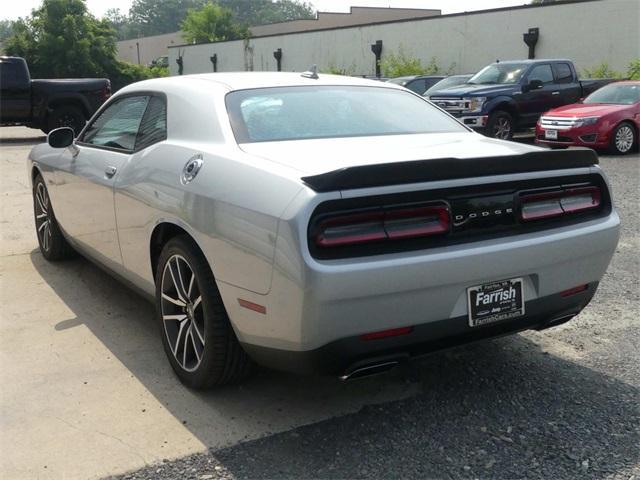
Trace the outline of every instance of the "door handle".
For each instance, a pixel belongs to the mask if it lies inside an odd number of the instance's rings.
[[[558,91],[554,91],[556,92],[552,92],[552,95],[558,95],[561,93]]]
[[[117,172],[117,168],[113,166],[108,166],[105,170],[105,174],[107,178],[112,178],[115,174]]]

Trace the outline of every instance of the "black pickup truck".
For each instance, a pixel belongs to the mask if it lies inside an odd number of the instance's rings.
[[[541,114],[553,108],[577,102],[599,88],[614,80],[610,79],[579,81],[574,64],[569,60],[557,60],[524,60],[499,62],[486,66],[464,84],[430,94],[429,100],[456,117],[464,124],[494,138],[511,139],[514,133],[534,127]]]
[[[78,134],[89,118],[112,93],[109,79],[54,79],[46,80],[40,79],[32,80],[25,59],[18,57],[4,57],[0,58],[0,126],[23,125],[41,130],[46,133],[55,128],[63,126],[71,127]]]

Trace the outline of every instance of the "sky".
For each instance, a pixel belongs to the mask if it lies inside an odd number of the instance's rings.
[[[441,9],[443,14],[483,9],[497,8],[531,3],[527,0],[350,0],[310,0],[315,8],[321,11],[348,11],[350,6],[365,6],[411,8],[428,8]],[[2,6],[0,10],[0,19],[15,19],[29,15],[32,9],[37,7],[41,4],[41,0],[22,0],[18,1],[2,0]],[[133,0],[87,0],[88,9],[94,16],[101,17],[108,8],[119,8],[123,13],[127,13]]]

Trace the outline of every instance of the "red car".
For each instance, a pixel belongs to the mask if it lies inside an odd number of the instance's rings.
[[[640,81],[623,81],[607,85],[593,92],[580,103],[563,106],[549,111],[539,118],[536,128],[536,143],[548,145],[553,148],[565,148],[569,146],[584,146],[596,149],[609,148],[613,153],[622,155],[628,153],[637,145],[640,128]]]

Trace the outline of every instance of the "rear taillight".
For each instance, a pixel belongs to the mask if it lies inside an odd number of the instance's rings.
[[[415,206],[404,208],[390,208],[358,213],[334,216],[320,222],[315,239],[316,245],[320,247],[335,247],[360,244],[381,241],[390,241],[439,235],[449,232],[450,226],[450,214],[449,207],[443,203],[435,205]]]
[[[572,188],[541,193],[525,194],[520,197],[521,206],[520,215],[521,220],[526,222],[531,221],[556,217],[567,214],[576,213],[599,208],[601,204],[601,193],[599,188],[595,186]]]

